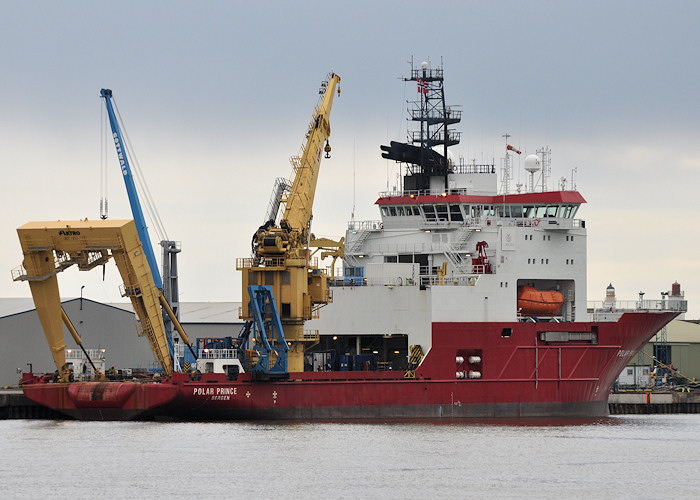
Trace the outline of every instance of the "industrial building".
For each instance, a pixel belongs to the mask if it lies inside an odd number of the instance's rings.
[[[85,348],[99,352],[103,356],[107,367],[145,369],[153,369],[157,366],[146,338],[137,336],[135,325],[136,318],[130,303],[104,304],[85,298],[63,300],[62,305],[81,337]],[[39,373],[50,373],[56,369],[41,325],[31,298],[0,298],[0,337],[3,347],[0,351],[0,387],[16,385],[21,372],[32,371]],[[237,336],[243,323],[238,317],[240,303],[226,302],[193,302],[180,304],[181,323],[192,340],[204,337]],[[68,349],[79,349],[66,329],[63,335]]]

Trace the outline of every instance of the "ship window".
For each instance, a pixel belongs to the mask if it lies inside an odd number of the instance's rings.
[[[519,218],[524,217],[523,212],[523,206],[519,205],[514,205],[510,207],[511,216],[517,218]]]
[[[426,254],[415,254],[414,257],[414,263],[418,263],[422,266],[427,266],[428,264],[428,255]]]
[[[397,215],[400,216],[404,216],[404,208],[400,206],[396,208],[397,212]]]
[[[573,241],[574,240],[574,236],[572,234],[570,240]]]
[[[551,235],[547,235],[547,241],[551,241]]]
[[[434,221],[436,217],[435,216],[435,209],[433,205],[423,205],[423,211],[425,215],[426,220],[430,221]]]
[[[470,209],[470,205],[466,204],[464,206],[463,204],[463,208],[464,214],[468,217],[472,216],[471,215]]]
[[[546,235],[543,235],[543,241],[547,240],[546,239]]]
[[[384,256],[384,262],[387,263],[397,263],[398,261],[398,257],[395,255]]]
[[[511,337],[512,333],[512,328],[503,328],[501,333],[501,337],[503,338],[507,338]]]
[[[394,206],[390,207],[390,215],[392,216],[396,216],[396,207],[392,207]]]
[[[382,208],[381,206],[381,213],[383,217],[385,217],[389,215],[389,211],[387,207],[383,206]]]
[[[412,263],[413,261],[413,254],[400,254],[398,257],[398,262],[403,263]]]
[[[541,218],[545,217],[545,215],[547,207],[545,206],[539,206],[537,207],[536,208],[536,216],[537,218]]]
[[[495,216],[495,210],[493,206],[484,206],[484,216]]]
[[[447,206],[448,205],[443,204],[437,204],[436,207],[437,217],[439,221],[446,221],[448,220],[447,211],[448,213]]]
[[[524,206],[523,209],[523,217],[530,218],[534,218],[535,216],[535,207],[533,206]]]
[[[545,263],[548,264],[549,264],[549,259],[547,259],[549,258],[545,259]]]
[[[529,257],[528,259],[528,264],[532,263],[531,262],[531,260]]]
[[[569,263],[569,259],[566,259],[566,265],[570,264]]]
[[[291,315],[291,303],[282,303],[281,306],[281,311],[282,317],[290,317]]]
[[[462,211],[461,213],[460,205],[456,204],[452,204],[451,206],[450,204],[450,219],[453,221],[463,221]]]
[[[548,206],[546,210],[545,218],[546,217],[555,217],[557,216],[558,206]]]
[[[574,259],[571,259],[571,263],[573,266],[574,262]]]

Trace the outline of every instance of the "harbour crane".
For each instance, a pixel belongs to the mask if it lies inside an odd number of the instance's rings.
[[[100,96],[104,99],[121,172],[123,177],[132,213],[139,237],[150,268],[154,284],[161,293],[161,298],[163,305],[163,317],[166,338],[170,355],[174,365],[177,366],[177,354],[174,350],[172,335],[173,326],[180,332],[182,328],[177,319],[177,290],[176,279],[171,276],[171,270],[177,269],[175,257],[179,250],[179,246],[173,241],[160,241],[163,249],[163,270],[168,280],[168,286],[165,286],[158,268],[155,255],[132,172],[124,140],[112,100],[113,94],[112,89],[101,89]],[[175,320],[173,321],[167,311],[173,301],[176,305],[174,312]],[[191,348],[185,334],[183,341]]]
[[[310,260],[310,250],[312,211],[321,160],[324,156],[330,158],[330,115],[336,90],[340,95],[340,77],[331,72],[319,91],[320,101],[314,112],[306,133],[300,156],[291,158],[293,170],[291,182],[285,185],[275,185],[279,203],[272,203],[275,208],[268,212],[269,219],[254,234],[252,242],[252,258],[237,259],[237,269],[242,271],[242,297],[249,296],[252,287],[269,287],[276,307],[267,309],[279,312],[283,334],[277,338],[286,345],[278,346],[277,356],[286,356],[288,372],[300,372],[304,370],[304,352],[308,344],[318,342],[318,332],[304,332],[304,323],[319,313],[317,309],[333,300],[328,286],[328,275]],[[251,321],[256,318],[256,300],[243,301],[241,318]],[[285,206],[281,218],[276,222],[279,205]]]

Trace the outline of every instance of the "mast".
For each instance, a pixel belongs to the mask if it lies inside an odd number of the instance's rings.
[[[416,125],[416,130],[409,131],[406,143],[391,141],[390,146],[381,146],[383,158],[391,159],[407,164],[407,173],[404,178],[404,190],[409,191],[429,191],[431,184],[430,177],[443,177],[443,190],[448,190],[448,175],[452,169],[448,157],[448,148],[459,143],[461,133],[449,127],[461,121],[461,110],[456,110],[446,104],[445,100],[443,71],[442,67],[432,68],[424,60],[419,68],[412,67],[410,76],[403,81],[416,81],[418,97],[409,109],[410,118]]]

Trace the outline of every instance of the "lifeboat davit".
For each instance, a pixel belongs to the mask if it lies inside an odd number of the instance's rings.
[[[528,285],[519,288],[517,299],[517,306],[520,314],[528,316],[553,316],[558,314],[563,303],[563,293],[554,290],[544,291],[540,291]]]

